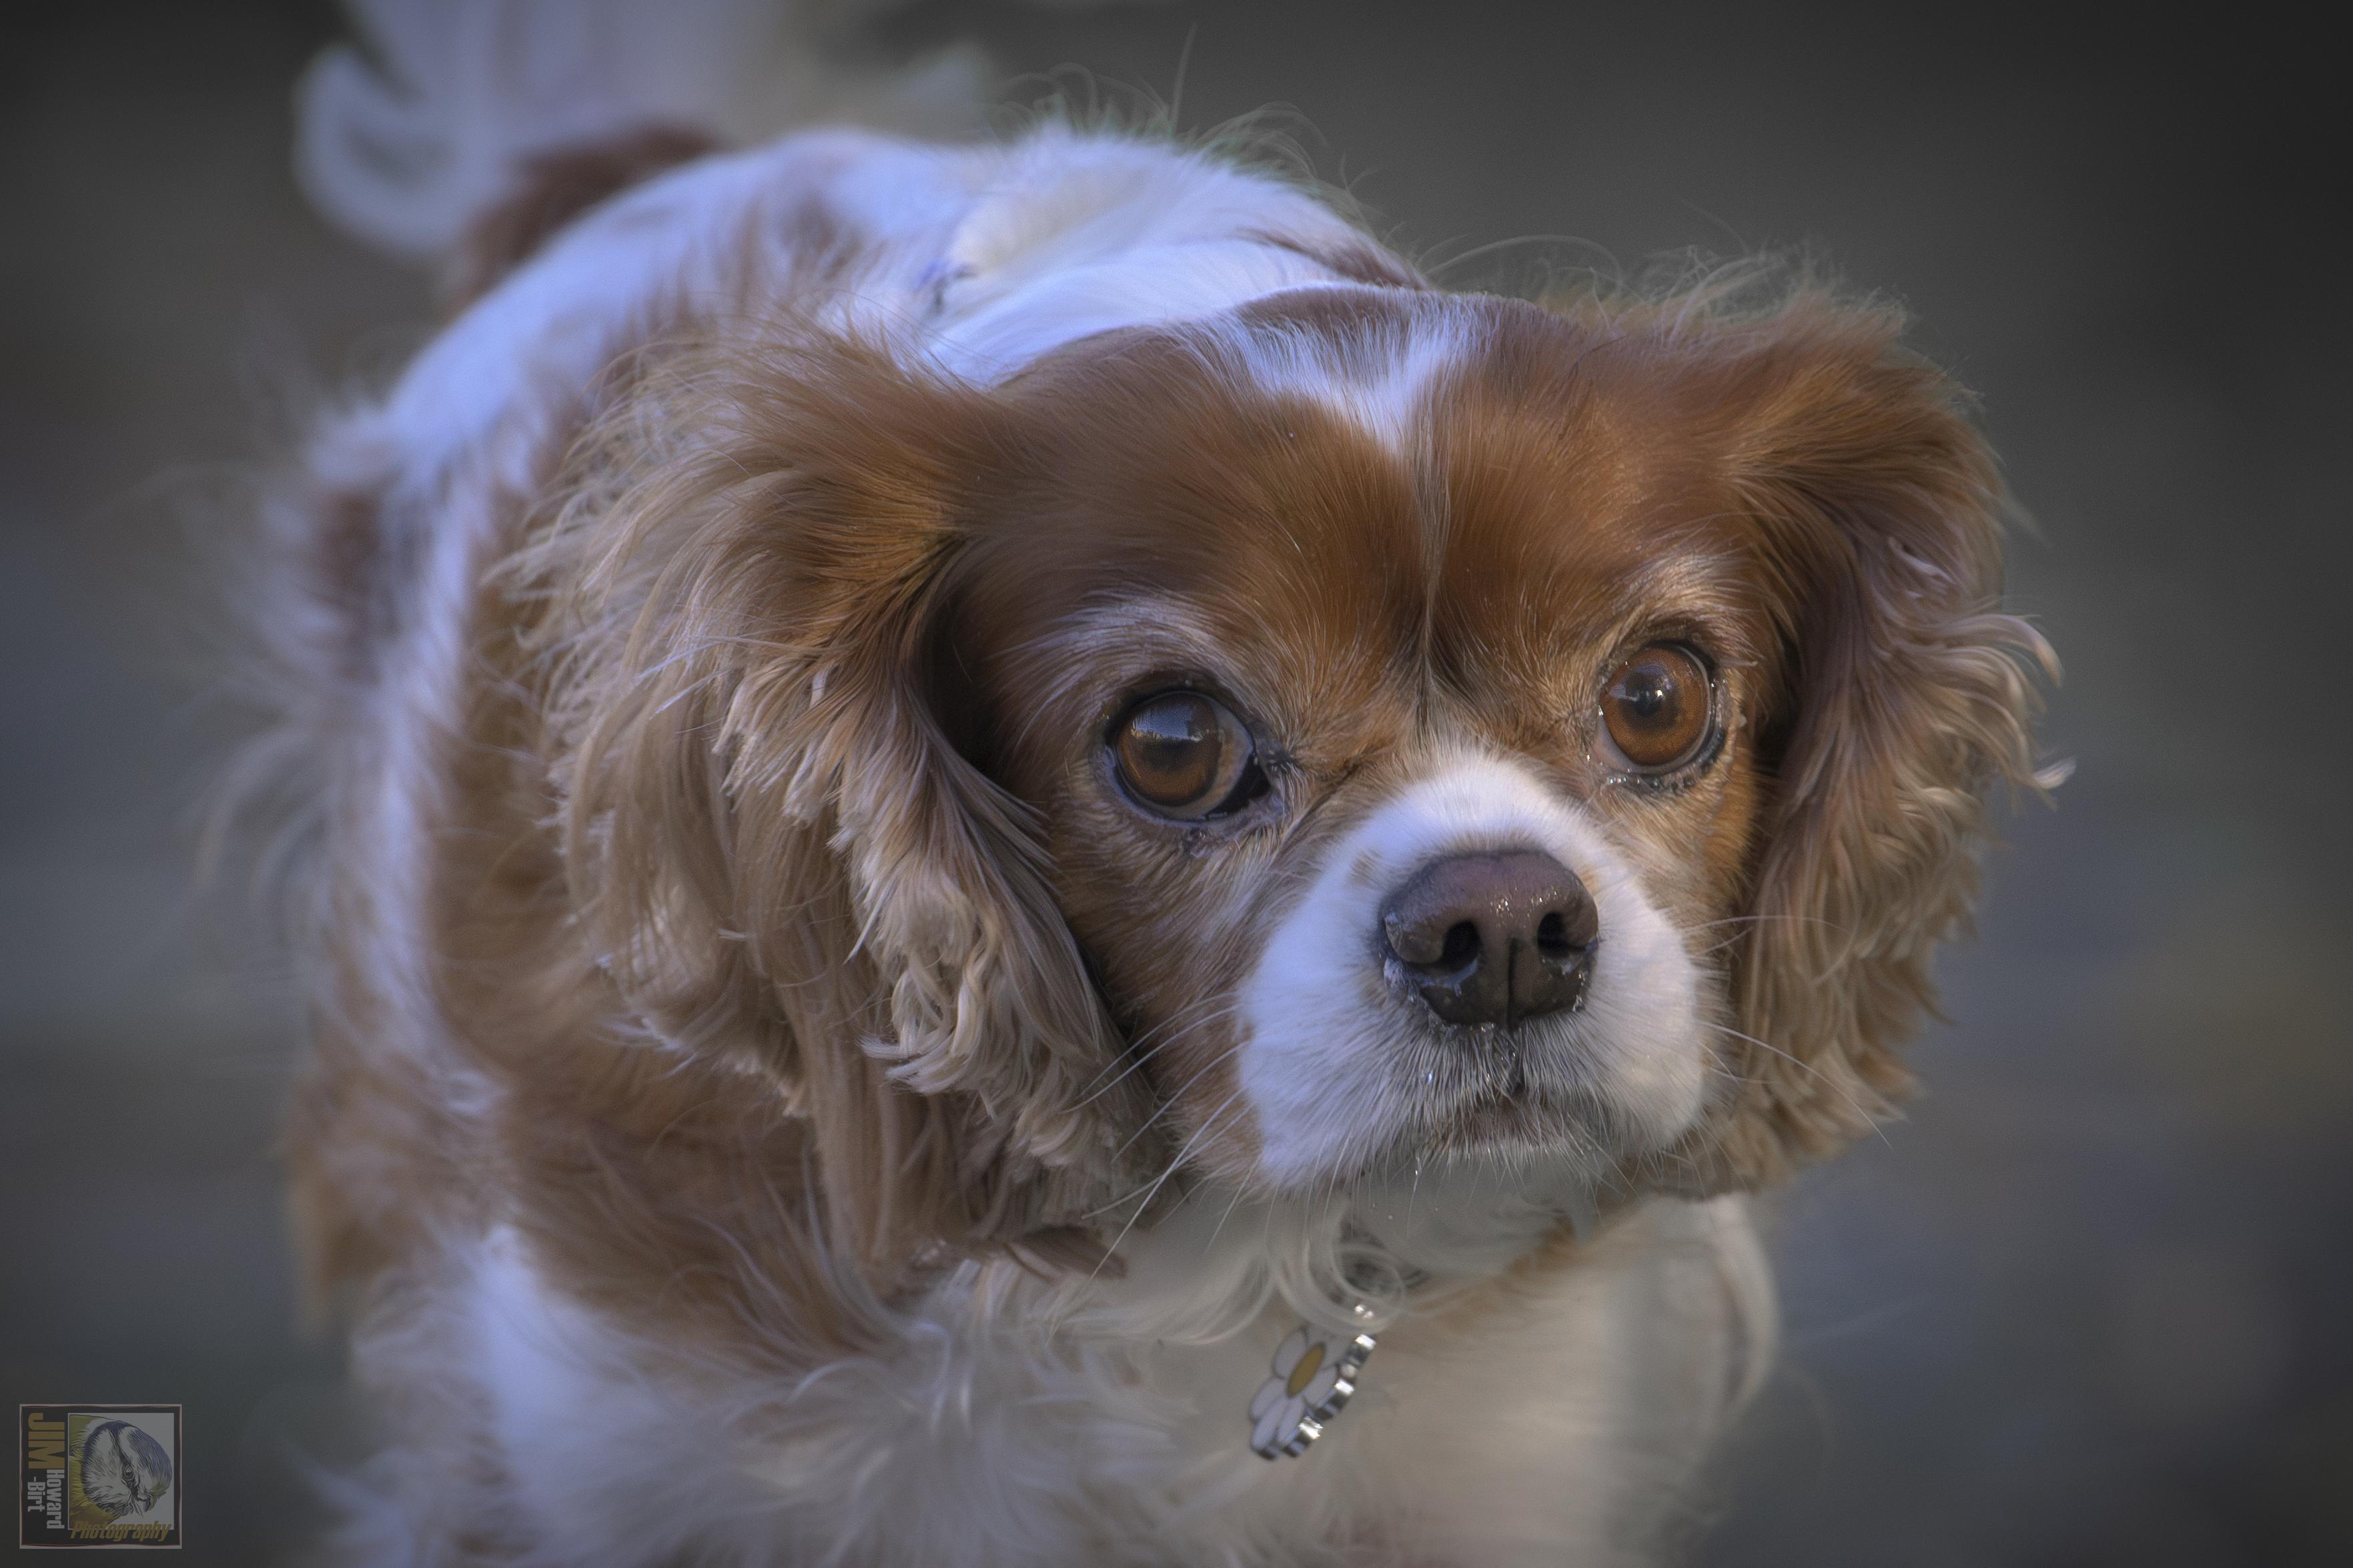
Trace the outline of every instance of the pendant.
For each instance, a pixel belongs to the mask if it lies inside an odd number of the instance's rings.
[[[1300,1455],[1315,1441],[1356,1390],[1356,1379],[1377,1343],[1372,1335],[1364,1331],[1327,1331],[1303,1323],[1283,1340],[1273,1355],[1271,1375],[1260,1387],[1250,1406],[1251,1450],[1268,1460]],[[1374,1314],[1360,1303],[1353,1310],[1359,1321],[1369,1321]]]

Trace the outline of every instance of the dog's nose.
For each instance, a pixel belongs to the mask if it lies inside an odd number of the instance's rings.
[[[1582,880],[1551,857],[1537,851],[1450,856],[1426,867],[1399,889],[1382,910],[1388,947],[1405,967],[1425,1003],[1440,1017],[1456,1025],[1508,1025],[1573,1007],[1582,995],[1599,929],[1599,910]]]

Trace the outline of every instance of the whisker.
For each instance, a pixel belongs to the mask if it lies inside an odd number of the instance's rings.
[[[1090,1090],[1079,1103],[1082,1107],[1113,1089],[1145,1063],[1148,1058],[1183,1037],[1173,1031],[1191,1029],[1224,1020],[1238,1012],[1240,1004],[1231,997],[1208,997],[1189,1005],[1142,1034],[1125,1054],[1132,1058],[1109,1082],[1094,1087],[1118,1062],[1108,1064],[1087,1087]],[[1167,1037],[1137,1054],[1136,1049],[1155,1036]]]
[[[1727,1026],[1711,1023],[1707,1026],[1757,1047],[1796,1065],[1835,1091],[1883,1142],[1890,1142],[1877,1120],[1869,1113],[1851,1091],[1813,1065],[1781,1048]]]
[[[1188,1079],[1166,1098],[1162,1103],[1113,1155],[1114,1161],[1124,1154],[1163,1116],[1176,1108],[1183,1092],[1211,1070],[1234,1056],[1240,1047],[1240,1042],[1235,1042],[1226,1047]]]
[[[1729,925],[1781,922],[1820,925],[1836,930],[1847,929],[1822,917],[1805,914],[1785,913],[1755,914],[1751,913],[1701,921],[1684,929],[1689,932]]]
[[[1245,1194],[1245,1189],[1238,1184],[1233,1196],[1214,1229],[1208,1244],[1208,1248],[1213,1248],[1225,1223],[1230,1218]]]
[[[1191,1149],[1216,1124],[1218,1118],[1244,1092],[1238,1087],[1210,1115],[1177,1152],[1161,1174],[1144,1194],[1143,1198],[1099,1261],[1090,1278],[1092,1282],[1147,1210],[1160,1188],[1179,1170]]]

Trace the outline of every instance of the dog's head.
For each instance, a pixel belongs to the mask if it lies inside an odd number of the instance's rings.
[[[575,886],[592,901],[612,971],[657,1033],[690,1050],[733,1050],[814,1127],[829,1201],[877,1261],[931,1238],[1014,1235],[1072,1217],[1168,1167],[1208,1173],[1257,1192],[1317,1192],[1438,1157],[1569,1173],[1585,1183],[1699,1193],[1755,1183],[1852,1137],[1905,1086],[1895,1050],[1931,1001],[1930,949],[1967,914],[1985,791],[2028,775],[2032,631],[1997,612],[1999,479],[1951,383],[1896,346],[1893,316],[1800,289],[1749,311],[1696,300],[1554,309],[1490,298],[1337,287],[1271,296],[1222,319],[1090,339],[990,389],[947,384],[863,347],[806,333],[666,379],[617,425],[547,559],[572,599],[562,707]]]

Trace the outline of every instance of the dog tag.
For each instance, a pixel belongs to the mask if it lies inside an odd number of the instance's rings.
[[[1283,1340],[1273,1353],[1271,1376],[1261,1385],[1250,1406],[1251,1450],[1268,1460],[1300,1455],[1319,1437],[1356,1390],[1356,1379],[1377,1342],[1365,1331],[1331,1331],[1303,1323]],[[1360,1303],[1352,1310],[1360,1321],[1370,1321],[1372,1311]]]

